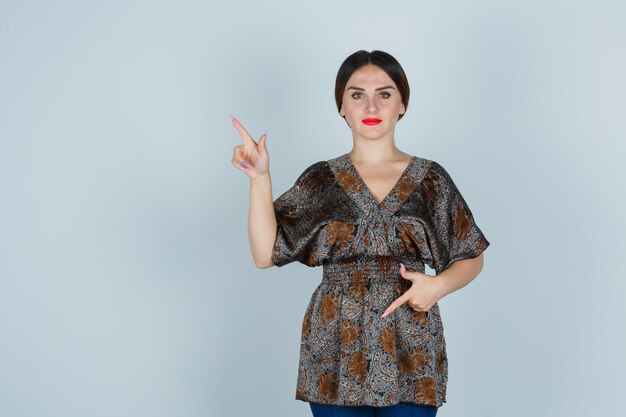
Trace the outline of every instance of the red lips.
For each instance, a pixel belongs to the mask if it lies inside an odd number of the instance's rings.
[[[366,118],[368,119],[363,119],[362,122],[363,123],[367,125],[375,125],[381,122],[382,121],[381,119],[371,118]]]

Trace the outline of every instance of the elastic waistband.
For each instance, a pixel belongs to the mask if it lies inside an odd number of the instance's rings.
[[[369,282],[391,282],[393,283],[404,280],[399,272],[400,264],[392,263],[361,264],[349,263],[339,263],[323,265],[323,283],[346,283]],[[407,264],[407,269],[411,269]]]

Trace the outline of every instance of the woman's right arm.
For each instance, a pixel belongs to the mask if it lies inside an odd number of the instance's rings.
[[[249,238],[252,254],[255,264],[259,268],[268,268],[275,265],[271,259],[272,251],[276,238],[277,224],[273,202],[271,180],[269,172],[250,179],[250,201],[248,217],[248,228]]]
[[[250,246],[255,264],[258,268],[267,268],[274,265],[271,259],[277,233],[277,223],[274,209],[270,174],[269,169],[269,155],[265,144],[268,133],[263,134],[257,143],[237,119],[231,116],[232,121],[245,143],[234,147],[232,161],[233,165],[247,174],[250,179],[250,201],[248,217],[248,229]]]

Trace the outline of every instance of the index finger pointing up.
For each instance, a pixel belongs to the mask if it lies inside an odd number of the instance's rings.
[[[250,142],[250,141],[256,144],[254,140],[248,132],[243,126],[233,115],[230,116],[235,127],[238,131],[242,138],[243,138],[244,142]]]

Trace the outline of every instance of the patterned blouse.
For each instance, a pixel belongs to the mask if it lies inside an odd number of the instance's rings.
[[[447,171],[435,161],[414,156],[390,192],[380,203],[374,198],[355,168],[348,153],[333,159],[314,163],[301,174],[293,186],[273,201],[278,224],[276,240],[272,254],[273,263],[281,267],[295,260],[310,267],[323,266],[323,278],[311,297],[303,319],[297,382],[295,399],[310,402],[349,406],[388,406],[403,402],[441,407],[446,401],[448,366],[442,321],[437,303],[428,312],[417,312],[405,303],[384,319],[379,317],[391,303],[409,289],[412,283],[399,275],[399,263],[403,263],[408,271],[425,272],[425,264],[439,273],[458,260],[476,257],[488,247],[489,243],[475,222],[471,211]]]

